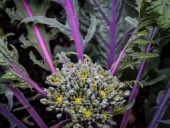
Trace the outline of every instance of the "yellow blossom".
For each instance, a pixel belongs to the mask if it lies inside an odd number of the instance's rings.
[[[109,119],[109,113],[107,112],[103,112],[103,116],[105,120],[108,119]]]
[[[99,93],[103,99],[106,98],[107,94],[104,90],[100,90]]]
[[[78,104],[82,104],[83,99],[79,97],[77,98],[75,98],[75,103]]]
[[[87,110],[84,114],[86,118],[88,118],[92,115],[92,111],[91,110]]]
[[[56,98],[58,104],[60,104],[63,100],[63,99],[62,95],[57,96],[57,100]]]

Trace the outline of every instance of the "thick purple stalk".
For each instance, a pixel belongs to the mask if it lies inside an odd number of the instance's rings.
[[[116,19],[116,10],[117,0],[112,0],[112,19],[110,27],[110,49],[109,50],[110,54],[109,52],[108,65],[108,69],[110,69],[113,63],[115,51],[115,47],[116,37],[116,24],[117,26]]]
[[[4,108],[0,105],[0,114],[1,114],[8,119],[14,123],[15,123],[15,126],[16,124],[18,128],[27,128],[27,126],[26,126],[12,114],[6,109]]]
[[[134,99],[136,99],[139,89],[138,83],[137,85],[136,83],[133,87],[132,92],[131,90],[130,96],[128,100],[127,104],[131,103]],[[120,126],[122,128],[126,128],[130,114],[132,110],[132,108],[130,109],[124,113],[123,119]],[[147,63],[143,62],[142,62],[139,68],[138,73],[136,79],[138,81],[140,81],[143,75],[143,73],[146,67]],[[149,52],[151,47],[151,43],[149,43],[146,49],[145,53],[148,53]],[[157,28],[155,28],[155,30],[154,28],[150,39],[152,40],[157,30]]]
[[[71,119],[68,119],[64,120],[60,122],[54,126],[52,127],[55,128],[59,128],[63,125],[67,124],[67,123],[71,122]]]
[[[135,30],[131,36],[129,40],[126,44],[122,51],[120,52],[119,56],[116,61],[112,69],[111,70],[111,74],[114,75],[115,75],[116,71],[116,70],[118,67],[121,60],[125,53],[128,46],[130,42],[133,38],[133,37],[137,30]]]
[[[92,0],[96,7],[99,12],[105,21],[108,26],[110,26],[110,23],[108,19],[103,12],[100,7],[100,5],[97,5],[99,4],[95,1],[97,0]]]
[[[108,69],[110,69],[113,63],[115,51],[115,47],[116,37],[116,24],[117,26],[116,19],[116,9],[117,5],[116,7],[117,3],[117,0],[112,0],[112,12],[111,10],[112,19],[110,27],[110,47],[109,51],[108,64]],[[112,112],[112,106],[110,106],[106,109],[108,109],[108,111]],[[110,128],[112,128],[114,127],[110,124],[109,123]],[[111,119],[112,121],[112,118]]]
[[[159,104],[155,114],[149,126],[147,127],[150,128],[157,128],[159,124],[159,122],[162,118],[166,111],[168,107],[168,104],[167,103],[169,99],[170,93],[170,81],[169,81],[165,92],[163,97],[162,98],[162,99]]]
[[[35,34],[38,41],[38,43],[44,56],[44,58],[45,58],[51,72],[54,72],[52,73],[56,72],[56,69],[53,64],[53,60],[51,56],[49,51],[48,50],[45,42],[38,27],[35,25],[34,24],[32,28]],[[26,2],[25,0],[21,0],[21,1],[24,6],[29,17],[33,17],[33,14],[29,6]]]
[[[84,61],[83,51],[83,47],[82,44],[83,46],[81,35],[79,30],[78,19],[76,15],[75,16],[75,11],[73,5],[74,0],[65,0],[65,9],[69,18],[71,29],[74,39],[76,47],[76,50],[78,55],[78,59],[82,59],[80,60]]]
[[[28,106],[26,109],[29,113],[39,126],[41,128],[49,128],[47,126],[41,118],[34,109],[24,96],[17,88],[14,88],[10,86],[8,86],[8,87],[14,94],[23,106]]]
[[[129,109],[129,110],[125,112],[123,118],[122,122],[120,126],[120,128],[126,128],[126,126],[128,122],[129,116],[132,110],[133,109]],[[136,98],[137,95],[139,90],[138,84],[135,84],[133,87],[132,91],[131,92],[130,98],[128,99],[128,103],[126,104],[129,104],[129,102]],[[141,77],[143,73],[143,69],[144,69],[146,63],[144,62],[142,62],[142,64],[140,66],[138,74],[136,80],[140,80]]]
[[[22,79],[24,79],[28,84],[34,88],[41,94],[45,97],[47,97],[46,93],[34,82],[29,78],[25,75],[17,68],[10,62],[9,63],[9,64],[13,71],[14,71],[22,77]]]

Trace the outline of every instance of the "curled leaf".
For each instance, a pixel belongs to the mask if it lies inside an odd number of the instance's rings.
[[[135,105],[135,100],[132,101],[132,102],[124,107],[118,106],[120,107],[115,107],[113,111],[113,115],[115,115],[113,116],[121,114],[126,111],[133,107],[134,103]]]

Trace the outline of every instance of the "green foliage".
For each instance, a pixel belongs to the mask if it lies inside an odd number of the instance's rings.
[[[33,22],[34,24],[38,23],[48,25],[49,27],[58,28],[58,30],[65,34],[71,39],[73,39],[73,37],[72,37],[70,28],[66,25],[68,24],[64,25],[56,20],[57,19],[48,18],[44,16],[34,16],[32,17],[27,17],[22,20],[21,23],[26,23],[26,24],[30,22]]]
[[[162,29],[169,29],[170,27],[170,14],[169,16],[170,10],[170,0],[151,0],[153,1],[149,0],[136,0],[137,7],[136,9],[138,10],[139,14],[140,14],[139,19],[146,19],[143,21],[139,23],[142,24],[145,22],[149,22],[148,23],[146,26],[152,25],[153,26],[159,25],[158,26]]]
[[[25,10],[22,4],[21,5],[21,1],[14,1],[16,6],[16,9],[15,7],[11,8],[6,8],[6,12],[11,19],[11,23],[15,21],[16,20],[20,20],[24,17],[27,17],[27,15],[26,11],[23,10]],[[23,11],[20,11],[21,10]]]
[[[131,108],[132,108],[135,103],[135,101],[134,99],[131,103],[123,107],[119,106],[116,108],[114,108],[113,113],[114,116],[117,115],[121,114]]]
[[[117,70],[117,74],[120,78],[122,74],[122,72],[123,70],[130,67],[131,68],[133,69],[139,67],[137,66],[143,62],[146,62],[151,59],[157,57],[158,57],[158,55],[155,51],[151,53],[152,52],[148,53],[145,53],[146,49],[145,51],[147,45],[149,45],[149,43],[154,44],[155,44],[155,41],[153,40],[144,39],[143,36],[148,34],[149,29],[145,29],[141,31],[140,31],[136,34],[135,34],[133,38],[130,42],[125,54],[123,57],[121,62]]]
[[[95,51],[93,53],[94,56],[94,53],[99,57],[95,58],[96,62],[100,64],[104,67],[107,68],[108,52],[110,51],[108,50],[110,43],[110,35],[111,11],[111,4],[112,0],[106,0],[108,1],[102,0],[87,0],[83,6],[79,10],[79,16],[80,28],[85,34],[88,31],[87,26],[89,26],[90,22],[90,16],[92,15],[96,18],[98,23],[94,35],[93,40],[89,43],[93,43],[93,46],[94,44],[96,48],[95,48],[91,51]],[[129,11],[133,10],[134,9],[129,7],[129,5],[127,4],[125,4],[123,9],[122,14],[116,28],[117,29],[116,34],[116,44],[120,41],[121,37],[126,33],[127,33],[132,30],[133,26],[129,26],[129,25],[125,20],[124,18],[128,15]],[[116,55],[115,59],[117,57],[122,47],[118,47],[116,50]],[[117,7],[118,9],[121,2],[122,1],[117,1]],[[135,11],[131,13],[132,16]],[[125,10],[127,9],[125,8],[130,8],[130,9]],[[93,58],[92,56],[89,57]],[[124,43],[122,42],[121,42],[122,44]]]
[[[166,75],[166,78],[152,85],[149,94],[149,98],[148,96],[147,102],[145,106],[145,116],[148,126],[155,113],[157,106],[160,102],[163,96],[164,90],[166,89],[168,82],[170,79],[170,68],[169,66],[170,62],[170,58],[166,58],[162,60],[161,59],[159,56],[158,58],[152,59],[153,60],[149,61],[149,64],[144,76],[145,77],[147,78],[149,75],[149,80],[152,80],[160,77],[161,76]],[[165,114],[162,120],[166,120],[170,118],[170,113],[168,111],[170,111],[170,107],[166,110],[167,112]],[[167,128],[168,125],[166,124],[160,123],[158,128]],[[158,47],[157,50],[159,51],[159,55],[161,55],[161,51],[162,47]],[[160,40],[162,41],[166,40],[166,38],[162,39]]]
[[[107,67],[108,49],[107,49],[109,45],[110,41],[110,27],[107,25],[110,24],[111,4],[111,0],[106,1],[104,0],[96,1],[96,4],[94,1],[88,0],[87,0],[81,8],[79,8],[79,6],[76,1],[74,5],[75,9],[78,14],[78,18],[79,20],[81,33],[84,38],[83,45],[86,49],[88,42],[92,43],[96,45],[94,49],[93,50],[95,54],[99,55],[98,58],[95,58],[96,61],[102,65],[102,66]],[[62,22],[64,18],[65,21],[61,23],[55,19],[44,17],[46,16],[36,16],[24,18],[21,22],[22,23],[28,23],[33,22],[31,23],[37,24],[38,23],[47,25],[50,27],[56,28],[60,31],[68,36],[71,40],[73,39],[70,27],[68,23],[69,19],[67,18],[65,13],[63,13],[62,18]],[[121,16],[120,21],[117,25],[117,30],[118,34],[117,35],[116,42],[118,42],[125,32],[129,32],[133,27],[129,27],[128,23],[124,20],[124,18],[127,14],[127,10],[123,10],[123,12]],[[99,5],[101,10],[104,14],[106,16],[106,20],[103,18],[100,12],[97,7]],[[108,23],[105,22],[108,20]],[[119,1],[118,4],[119,6]]]
[[[85,46],[93,37],[95,33],[97,28],[96,29],[98,22],[95,16],[94,15],[90,15],[90,25],[87,31],[87,36],[86,34],[85,38],[83,42]]]
[[[156,84],[156,83],[161,81],[166,78],[166,75],[161,75],[163,76],[160,76],[152,80],[148,81],[144,81],[141,83],[145,86]]]
[[[154,1],[150,2],[150,6],[148,7],[146,11],[149,13],[147,14],[154,15],[155,15],[154,18],[156,18],[156,22],[160,28],[165,29],[166,29],[170,28],[170,14],[169,16],[170,12],[170,0],[152,0]]]
[[[9,63],[13,64],[14,65],[18,68],[27,76],[29,76],[24,67],[18,63],[18,53],[14,46],[11,45],[12,49],[10,51],[7,45],[7,42],[5,40],[6,36],[4,36],[4,38],[0,38],[0,63],[1,61],[0,65],[4,70],[5,72],[6,73],[1,76],[0,82],[10,82],[11,86],[23,88],[28,88],[28,84],[21,78],[21,76],[12,70]]]
[[[147,80],[136,81],[134,78],[123,82],[127,85],[132,86],[132,84],[138,84],[142,86],[152,85],[146,108],[147,118],[148,124],[152,118],[155,111],[154,107],[156,107],[162,98],[163,92],[159,90],[165,90],[167,82],[170,78],[169,73],[170,72],[168,59],[160,62],[158,55],[161,49],[152,50],[157,47],[161,47],[170,41],[169,37],[168,37],[170,25],[170,0],[136,0],[137,7],[136,8],[139,14],[138,18],[134,10],[134,6],[130,6],[129,1],[126,0],[121,16],[117,25],[116,40],[116,47],[124,34],[129,32],[135,28],[136,32],[132,37],[120,64],[117,70],[116,77],[123,79],[124,75],[127,78],[133,76],[127,76],[131,73],[134,75],[138,66],[143,62],[150,60],[148,69],[144,76]],[[84,53],[87,53],[86,59],[92,58],[93,62],[96,62],[102,66],[101,70],[106,71],[102,68],[107,68],[106,64],[108,59],[108,54],[110,43],[111,4],[112,0],[86,0],[84,4],[80,7],[77,1],[74,2],[74,8],[78,17],[81,34],[83,41]],[[39,29],[47,47],[48,51],[50,51],[49,45],[49,41],[57,36],[58,32],[59,31],[68,36],[72,41],[73,38],[68,18],[64,11],[61,19],[48,18],[45,16],[46,12],[50,6],[50,0],[46,0],[39,3],[34,0],[29,0],[28,2],[34,15],[33,17],[28,17],[26,10],[20,1],[14,1],[16,7],[5,10],[11,19],[11,22],[17,21],[21,21],[20,24],[22,23],[26,24],[27,34],[23,33],[19,39],[23,48],[34,47],[40,54],[43,60],[37,60],[33,52],[30,52],[30,59],[36,64],[44,69],[49,70],[39,45],[37,44],[38,40],[34,30],[35,24]],[[0,93],[5,93],[8,98],[10,104],[8,105],[10,109],[12,104],[11,98],[12,96],[8,91],[4,83],[9,83],[12,87],[28,88],[29,86],[21,77],[20,75],[14,72],[9,64],[9,62],[22,71],[25,75],[29,77],[25,69],[18,62],[18,53],[14,46],[10,46],[11,50],[9,50],[5,37],[0,40],[0,64],[5,72],[1,77],[0,82]],[[48,109],[53,109],[60,106],[52,101],[57,98],[57,102],[60,102],[63,94],[68,95],[67,100],[71,97],[70,89],[66,89],[63,85],[63,87],[46,89],[46,92],[50,98],[46,100],[50,106]],[[55,46],[53,50],[56,56],[54,59],[54,64],[58,66],[59,63],[63,63],[70,62],[70,60],[66,59],[68,54],[76,55],[74,46],[67,48],[59,46]],[[123,102],[122,103],[115,105],[115,102],[111,102],[116,106],[113,111],[114,115],[120,114],[129,109],[134,105],[134,101],[126,106],[122,106]],[[88,63],[82,74],[77,69],[73,71],[81,77],[82,80],[87,74],[87,69],[92,68],[88,64],[90,64],[92,60]],[[156,26],[162,29],[156,34],[154,39],[148,39],[151,35],[151,29]],[[84,111],[83,116],[85,122],[89,113],[91,114],[94,107],[89,108],[80,112],[80,115]],[[126,41],[127,40],[120,42],[120,43],[115,52],[116,54],[115,59],[118,57],[120,52]],[[73,111],[68,111],[72,114],[75,122],[68,124],[68,126],[74,125],[76,124],[79,128],[79,124],[75,121],[81,116],[74,115],[76,111],[72,113]],[[106,116],[105,120],[108,120],[115,125],[115,122],[110,121],[110,113],[103,111],[104,106],[101,110],[102,114]],[[70,85],[78,94],[81,92],[80,96],[85,95],[85,90],[78,91],[79,87]],[[68,78],[64,78],[62,82],[65,80],[72,82],[72,72],[70,72],[64,75]],[[166,113],[165,117],[161,122],[169,124],[170,113]],[[149,53],[145,53],[146,49],[145,47],[152,43],[152,49]],[[57,82],[61,80],[53,74],[52,77],[56,77],[50,82]],[[81,81],[84,84],[76,83],[77,85],[89,87],[90,84],[86,85]],[[67,108],[67,101],[62,104],[62,108]],[[46,26],[51,27],[50,33],[46,30]],[[130,73],[122,72],[131,68]],[[76,108],[75,111],[80,106],[78,101]],[[107,95],[109,95],[107,92],[112,89],[105,89]],[[121,1],[117,1],[117,5],[120,5]],[[165,125],[161,125],[160,128],[166,127]],[[61,70],[65,73],[65,67]],[[100,103],[97,107],[104,104]],[[98,127],[102,124],[97,123]],[[24,106],[25,109],[30,106]],[[93,70],[97,67],[94,66],[92,70]],[[63,73],[59,76],[63,77]],[[93,100],[91,104],[95,104]],[[73,110],[75,109],[69,108],[69,110]],[[57,117],[61,117],[60,113]],[[78,100],[85,97],[80,97]],[[75,95],[74,99],[78,95]],[[82,107],[86,107],[83,104]],[[65,53],[60,51],[65,51]],[[70,73],[70,76],[67,76]],[[41,100],[45,103],[45,101]]]
[[[26,25],[27,31],[27,35],[26,35],[23,33],[19,39],[22,44],[21,46],[24,48],[26,48],[32,46],[37,50],[43,59],[45,63],[43,67],[41,63],[41,65],[44,69],[49,70],[47,67],[47,65],[43,54],[38,44],[39,41],[34,30],[33,26],[32,26],[29,24]],[[26,10],[21,2],[22,1],[14,1],[16,6],[11,9],[9,8],[6,9],[6,13],[8,14],[11,19],[11,23],[12,22],[16,20],[20,21],[29,16],[28,15],[26,11]],[[40,16],[41,14],[42,18],[46,13],[47,10],[50,6],[50,1],[48,0],[43,1],[40,3],[36,2],[38,1],[30,0],[29,3],[30,8],[34,16]],[[37,25],[38,28],[40,32],[45,44],[46,45],[49,52],[51,55],[51,52],[49,46],[49,41],[55,38],[58,34],[58,30],[54,28],[55,29],[52,29],[47,32],[44,25]],[[31,61],[32,60],[34,60],[34,64],[35,62],[37,65],[38,60],[34,57],[34,59],[32,59],[33,57],[31,55],[33,54],[30,54]],[[44,68],[45,67],[47,68]]]
[[[37,60],[35,55],[34,55],[32,51],[29,53],[30,58],[34,63],[35,64],[36,64],[45,69],[45,70],[49,70],[48,69],[47,65],[45,65],[43,60]]]
[[[136,28],[137,28],[138,25],[139,24],[137,20],[135,19],[137,18],[132,18],[129,16],[128,16],[124,19]]]

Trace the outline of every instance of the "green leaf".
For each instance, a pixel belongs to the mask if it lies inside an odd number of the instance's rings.
[[[166,124],[170,124],[170,119],[166,119],[168,120],[160,120],[159,122]]]
[[[58,58],[56,61],[59,63],[66,63],[70,62],[70,59],[67,57],[65,52],[60,52],[62,53],[57,53],[56,58]]]
[[[50,5],[50,0],[41,1],[41,3],[37,3],[39,2],[35,0],[30,0],[28,4],[29,4],[33,13],[33,15],[38,16],[42,15],[41,16],[43,15],[44,17],[46,14],[46,12],[49,8],[51,4]]]
[[[0,54],[2,55],[0,55],[2,59],[4,59],[4,60],[8,58],[11,62],[12,61],[17,62],[18,60],[18,53],[15,47],[11,45],[13,49],[9,50],[7,42],[2,38],[0,38]],[[3,60],[1,60],[2,64],[3,62]]]
[[[141,6],[143,0],[136,0],[135,4],[138,6],[134,8],[139,12],[140,12]]]
[[[169,16],[170,12],[170,0],[155,0],[150,3],[151,5],[147,8],[146,12],[147,10],[147,13],[155,15],[156,21],[160,28],[165,29],[166,29],[170,28],[170,14]]]
[[[143,61],[147,60],[148,59],[155,58],[153,57],[157,57],[160,56],[156,53],[136,53],[134,54],[128,54],[131,56],[135,57],[140,60]]]
[[[0,94],[4,94],[8,89],[6,85],[1,83],[0,84]]]
[[[157,98],[156,102],[157,104],[158,106],[159,104],[162,99],[164,95],[164,92],[166,91],[163,90],[159,92]]]
[[[143,82],[141,83],[145,86],[149,86],[155,84],[160,81],[161,81],[166,78],[166,75],[161,75],[163,76],[160,76],[152,80]]]
[[[95,33],[98,22],[94,15],[90,15],[91,19],[91,23],[88,29],[87,34],[85,37],[84,41],[83,42],[85,46],[93,37]]]
[[[150,43],[154,44],[158,44],[156,41],[147,39],[138,38],[132,41],[134,42],[132,42],[134,45],[137,44],[141,46],[146,46]]]
[[[118,106],[120,107],[113,110],[113,114],[114,116],[117,115],[121,114],[126,111],[132,108],[135,103],[135,100],[132,101],[132,102],[124,107]]]
[[[5,93],[5,95],[8,101],[8,110],[11,110],[13,106],[13,96],[14,94],[9,90],[8,89]]]
[[[136,19],[137,18],[131,18],[130,16],[126,16],[128,17],[125,17],[125,20],[136,28],[137,28],[139,23],[138,22]]]
[[[142,30],[137,33],[137,37],[142,37],[148,34],[149,34],[149,30],[147,29],[143,29],[145,30]]]
[[[18,111],[29,108],[30,106],[31,105],[27,105],[25,106],[19,107],[12,110],[13,112]]]
[[[70,29],[71,28],[69,28],[65,25],[62,24],[55,19],[49,18],[47,18],[43,16],[35,16],[31,17],[28,17],[22,20],[21,23],[27,23],[32,22],[36,24],[37,23],[48,25],[49,27],[58,28],[59,30],[60,31],[65,34],[69,37],[71,38],[69,39],[72,39],[72,35]]]
[[[15,7],[11,8],[7,8],[6,11],[6,12],[11,19],[11,23],[15,21],[16,20],[23,20],[21,19],[27,17],[27,13],[24,11],[19,11],[21,10],[25,10],[23,6],[20,1],[13,1],[16,3],[17,7],[17,9],[13,8]]]
[[[11,69],[9,67],[9,69],[5,71],[7,72],[3,75],[2,76],[0,80],[0,82],[4,82],[5,81],[10,82],[10,85],[14,87],[19,87],[25,89],[25,88],[29,88],[29,87],[28,83],[24,81],[20,75],[16,73]],[[22,71],[23,73],[25,72],[23,71]]]
[[[29,53],[30,58],[34,63],[35,64],[36,64],[45,69],[46,70],[48,70],[48,66],[44,64],[43,60],[37,60],[35,56],[32,51]]]
[[[15,7],[11,8],[7,8],[6,11],[6,12],[9,16],[11,18],[11,22],[15,21],[16,20],[21,20],[27,17],[28,17],[28,15],[26,11],[26,10],[21,2],[21,1],[16,0],[15,2],[14,0],[14,2],[16,6],[16,10]],[[28,3],[33,14],[34,15],[39,15],[37,16],[42,15],[40,16],[44,15],[45,17],[46,12],[50,6],[50,0],[46,0],[42,2],[41,3],[40,5],[37,1],[33,0],[30,0]]]
[[[170,67],[169,69],[170,58],[169,58],[159,61],[153,59],[149,64],[147,69],[146,72],[145,76],[149,76],[149,80],[150,78],[151,80],[163,75],[166,75],[166,78],[161,81],[158,82],[152,85],[150,90],[147,102],[145,106],[145,116],[147,123],[148,124],[149,124],[153,117],[155,113],[156,109],[154,109],[160,101],[162,97],[163,90],[165,90],[167,86],[168,82],[170,78]],[[170,113],[167,112],[162,119],[162,120],[169,119],[170,117]],[[167,128],[167,125],[166,125],[162,123],[158,125],[161,128]],[[170,111],[170,107],[168,107],[167,111]],[[161,92],[159,91],[162,90]]]
[[[3,54],[0,53],[0,66],[6,66],[7,64],[7,62],[6,62],[4,57]]]
[[[10,70],[9,70],[0,78],[3,79],[7,79],[8,81],[8,79],[12,80],[16,80],[17,78],[17,76],[16,76],[14,71]]]

